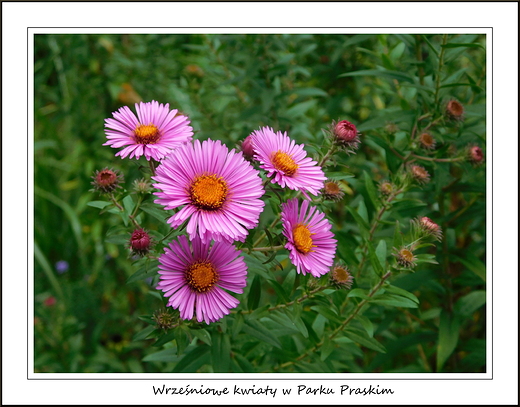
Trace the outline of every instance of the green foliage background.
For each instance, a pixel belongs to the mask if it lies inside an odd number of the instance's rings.
[[[35,277],[34,367],[36,372],[160,372],[183,371],[218,372],[482,372],[486,370],[485,260],[486,256],[486,165],[476,167],[462,158],[467,145],[479,144],[485,153],[486,71],[484,35],[153,35],[35,35],[34,40],[34,219]],[[361,147],[357,155],[340,154],[329,169],[341,182],[346,194],[340,203],[327,205],[327,213],[338,239],[338,256],[356,273],[361,257],[363,221],[373,225],[378,210],[377,183],[396,173],[402,156],[411,151],[434,159],[420,161],[433,177],[430,183],[414,189],[391,209],[391,217],[383,217],[372,239],[384,268],[388,263],[397,221],[404,231],[415,216],[428,216],[441,225],[445,239],[422,253],[433,255],[438,264],[421,262],[414,272],[397,275],[392,284],[419,299],[419,304],[371,304],[352,327],[350,340],[326,341],[315,353],[301,341],[301,330],[283,331],[275,321],[251,323],[245,333],[240,328],[237,315],[229,315],[222,324],[181,347],[178,333],[157,342],[147,337],[152,328],[139,316],[150,315],[162,306],[162,300],[143,279],[126,284],[136,270],[120,233],[106,237],[107,231],[119,230],[122,220],[86,204],[100,197],[89,189],[93,172],[106,166],[123,171],[127,190],[140,174],[139,163],[113,157],[116,150],[104,146],[103,120],[123,105],[131,105],[139,100],[166,103],[190,116],[196,139],[218,138],[232,148],[259,126],[270,126],[303,143],[310,154],[317,154],[324,143],[323,130],[334,120],[350,120],[362,133]],[[430,156],[409,140],[421,114],[440,115],[446,102],[454,97],[466,107],[463,123],[440,121],[431,130],[439,145]],[[339,322],[335,307],[345,299],[346,292],[332,295],[332,311],[327,312],[328,303],[318,299],[301,308],[305,329],[315,345]],[[277,278],[289,301],[302,294],[289,264]],[[280,304],[280,294],[269,283],[254,283],[266,304]],[[371,258],[364,275],[353,286],[366,291],[373,286],[375,266]],[[56,273],[55,262],[66,260],[71,267],[65,274]],[[267,325],[271,344],[257,341]],[[384,127],[392,122],[399,130],[390,136]],[[459,162],[436,162],[436,158],[459,157]],[[251,271],[250,288],[256,274]],[[242,297],[247,310],[248,297]],[[307,352],[305,359],[293,362]],[[279,350],[272,342],[284,345]]]

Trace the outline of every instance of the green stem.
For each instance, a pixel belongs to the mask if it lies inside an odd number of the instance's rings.
[[[243,251],[257,251],[261,252],[270,251],[274,251],[283,249],[285,247],[282,245],[277,245],[279,246],[261,247],[254,247],[250,249],[248,248],[242,248]]]

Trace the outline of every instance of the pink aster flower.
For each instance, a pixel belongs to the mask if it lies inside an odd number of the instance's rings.
[[[197,321],[204,321],[208,324],[220,319],[238,305],[239,301],[225,290],[240,294],[246,285],[247,267],[239,251],[230,242],[203,242],[198,238],[188,240],[186,236],[179,236],[178,241],[174,240],[169,245],[159,259],[159,268],[160,280],[156,289],[164,291],[164,297],[169,297],[168,305],[180,311],[181,318],[190,320],[196,313]]]
[[[220,141],[206,140],[202,142],[195,140],[176,149],[175,154],[164,159],[156,170],[156,174],[153,178],[157,183],[153,186],[162,191],[154,193],[160,198],[154,201],[168,209],[183,207],[169,219],[168,222],[174,229],[188,220],[186,230],[192,240],[198,235],[203,241],[213,240],[244,241],[250,229],[255,227],[265,204],[260,198],[264,192],[259,174],[243,156],[233,150],[229,151]]]
[[[296,266],[297,272],[304,275],[308,272],[312,274],[315,278],[327,273],[333,264],[336,248],[337,241],[333,238],[334,234],[330,231],[331,225],[323,213],[317,210],[316,207],[309,207],[309,201],[304,200],[299,210],[297,198],[293,198],[282,205],[282,214],[283,234],[289,240],[285,246],[290,252],[290,260]]]
[[[252,142],[255,153],[255,158],[260,162],[260,166],[267,171],[269,177],[274,176],[271,182],[295,190],[308,191],[314,195],[318,195],[324,186],[324,181],[326,178],[320,166],[307,155],[302,145],[298,145],[288,137],[286,132],[282,134],[280,131],[274,133],[273,128],[265,127],[252,133]]]
[[[113,112],[113,118],[105,119],[105,132],[109,141],[103,144],[116,148],[127,146],[120,151],[115,156],[127,157],[139,159],[143,154],[148,161],[152,158],[158,161],[168,155],[172,149],[192,139],[193,133],[188,117],[178,114],[178,110],[169,110],[169,104],[160,104],[155,101],[135,104],[137,116],[126,106],[121,107],[117,112]]]

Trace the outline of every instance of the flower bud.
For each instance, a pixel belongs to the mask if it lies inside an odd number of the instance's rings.
[[[134,254],[141,256],[145,255],[149,252],[152,243],[150,235],[143,229],[135,229],[132,234],[129,243],[130,248]]]
[[[166,331],[172,328],[179,319],[168,309],[161,309],[163,310],[158,310],[154,313],[153,318],[158,328],[162,329]]]
[[[461,103],[454,99],[452,99],[447,103],[446,108],[446,114],[448,118],[452,120],[459,121],[463,120],[464,111],[464,107]]]
[[[396,257],[397,262],[401,267],[408,268],[412,268],[416,266],[415,262],[417,259],[414,255],[411,247],[403,247],[399,249],[399,250],[395,248],[393,250],[395,251],[391,254]]]
[[[392,122],[390,122],[386,124],[384,129],[385,129],[386,132],[391,135],[396,133],[399,131],[399,127],[394,123]]]
[[[333,136],[336,143],[352,151],[358,149],[360,141],[359,136],[360,133],[357,130],[356,126],[352,123],[346,120],[344,120],[337,122],[333,122],[331,126],[331,132]]]
[[[439,225],[427,217],[419,217],[411,221],[413,226],[414,226],[418,233],[418,237],[425,236],[432,236],[436,240],[440,241],[442,238],[442,231]]]
[[[338,182],[333,180],[328,180],[324,182],[324,187],[322,190],[322,194],[324,199],[335,201],[338,201],[342,199],[344,195],[344,192],[342,191]]]
[[[479,146],[474,145],[474,146],[469,146],[467,155],[468,159],[473,165],[477,166],[483,163],[484,159],[484,154],[482,150]]]
[[[249,160],[253,160],[254,158],[254,151],[252,143],[252,135],[248,135],[242,142],[241,146],[242,152],[245,158]]]
[[[340,264],[336,264],[331,272],[330,277],[331,284],[339,288],[343,288],[350,289],[353,283],[354,278],[350,272],[347,266]]]
[[[390,182],[386,180],[379,183],[379,191],[382,196],[386,197],[391,195],[395,190],[395,185]]]
[[[425,184],[429,182],[430,180],[430,176],[429,174],[424,167],[417,165],[411,165],[410,168],[410,173],[413,179],[417,181],[420,184]]]
[[[142,179],[134,180],[133,185],[134,192],[145,195],[150,193],[152,189],[152,187],[151,183],[147,180],[143,178]]]
[[[436,142],[432,135],[431,134],[427,132],[423,132],[419,137],[419,141],[421,145],[421,147],[427,150],[432,150],[435,148]]]
[[[119,183],[122,182],[124,177],[116,171],[111,169],[106,168],[100,171],[97,171],[94,173],[92,185],[94,185],[94,189],[104,193],[109,193],[120,187]]]

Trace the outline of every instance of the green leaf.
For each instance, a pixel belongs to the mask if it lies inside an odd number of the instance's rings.
[[[290,295],[293,289],[295,280],[296,278],[296,274],[297,274],[295,269],[291,269],[288,273],[285,279],[282,284],[284,291]]]
[[[302,307],[300,304],[294,304],[292,308],[293,308],[292,315],[292,320],[299,331],[305,338],[308,338],[309,334],[308,330],[300,315],[301,315]]]
[[[359,288],[355,288],[355,289],[350,290],[348,294],[347,293],[347,297],[356,297],[364,299],[369,300],[370,298],[363,289]]]
[[[358,211],[357,211],[359,215],[364,221],[368,226],[369,221],[368,217],[368,213],[366,205],[364,201],[364,199],[361,199],[358,206]]]
[[[395,62],[396,61],[401,57],[406,47],[405,43],[404,42],[400,42],[400,43],[396,45],[389,55],[390,59]]]
[[[475,48],[480,48],[484,50],[486,48],[479,44],[465,43],[449,43],[447,44],[441,44],[441,47],[446,48],[456,48],[460,47]]]
[[[290,92],[299,96],[317,96],[328,97],[329,95],[327,92],[321,89],[317,88],[299,88],[294,90]]]
[[[453,260],[461,263],[462,264],[479,277],[485,282],[486,280],[486,268],[485,264],[472,253],[466,253],[464,258],[459,257],[455,256],[450,256]]]
[[[486,303],[486,291],[482,290],[478,290],[470,293],[460,298],[456,303],[454,309],[454,313],[461,316],[465,317],[469,317],[478,309]]]
[[[400,248],[402,245],[403,247],[403,235],[400,230],[400,224],[398,220],[396,220],[393,239],[393,247],[398,248]]]
[[[244,373],[252,373],[256,372],[254,367],[245,357],[238,353],[233,353],[233,357],[236,361]]]
[[[156,219],[162,222],[164,222],[167,218],[171,216],[169,213],[164,210],[159,209],[158,207],[152,204],[148,203],[144,203],[140,205],[140,209],[146,213],[150,215]]]
[[[420,303],[419,299],[413,294],[401,288],[391,285],[385,285],[384,288],[386,292],[398,295],[399,296],[405,297],[418,304]]]
[[[221,332],[214,332],[212,336],[212,365],[215,373],[224,373],[229,371],[230,361],[230,348],[229,335],[225,335]]]
[[[247,253],[243,253],[242,255],[248,267],[248,271],[250,271],[256,274],[257,274],[267,280],[272,280],[273,276],[269,274],[265,271],[266,267],[267,266],[263,265],[261,261],[251,255]]]
[[[371,321],[366,317],[358,314],[356,317],[356,320],[358,320],[366,331],[369,337],[372,338],[374,334],[374,327]]]
[[[142,359],[145,362],[165,362],[165,363],[178,361],[180,358],[177,354],[177,349],[175,348],[171,348],[163,350],[162,350],[146,356]]]
[[[378,194],[371,178],[366,171],[364,171],[365,185],[369,197],[373,205],[377,208],[379,204]]]
[[[408,82],[413,83],[413,78],[409,75],[398,71],[384,70],[360,70],[362,71],[357,71],[341,74],[337,77],[339,78],[343,77],[358,76],[372,76],[381,77],[389,79],[396,79],[400,81]]]
[[[256,338],[280,349],[282,349],[282,346],[280,342],[277,337],[272,334],[267,328],[259,322],[255,320],[247,319],[242,329],[246,334],[253,336]]]
[[[375,252],[380,264],[381,264],[383,268],[387,268],[386,267],[387,247],[385,239],[381,239],[377,247],[376,248]]]
[[[319,314],[320,314],[325,317],[330,321],[333,321],[337,323],[341,323],[342,321],[340,317],[330,308],[323,305],[318,305],[320,306],[312,306],[311,309]]]
[[[370,349],[375,350],[382,353],[386,353],[386,348],[375,339],[368,336],[366,332],[352,327],[347,327],[343,332],[345,336],[357,343]]]
[[[160,347],[169,342],[173,341],[175,338],[175,332],[173,331],[171,331],[159,337],[155,343],[152,345],[155,347]]]
[[[148,326],[139,332],[135,334],[132,340],[135,341],[139,341],[144,339],[148,337],[149,334],[153,332],[156,328],[154,325],[150,325]]]
[[[414,257],[416,257],[416,263],[418,264],[423,263],[438,264],[438,262],[436,260],[435,255],[431,254],[418,254]]]
[[[112,202],[106,201],[92,201],[87,203],[87,206],[93,207],[97,208],[102,209],[111,204],[112,204]]]
[[[247,305],[249,310],[252,310],[257,308],[260,300],[261,292],[261,283],[260,278],[257,274],[254,278],[252,283],[250,289],[247,301]]]
[[[196,347],[184,356],[176,365],[172,371],[172,373],[193,372],[194,374],[197,370],[210,361],[210,347],[206,345]]]
[[[178,355],[181,355],[184,351],[188,345],[188,340],[186,332],[183,330],[181,326],[174,328],[174,335],[177,346]]]
[[[350,213],[353,217],[360,230],[361,234],[364,238],[368,238],[368,227],[367,223],[363,220],[356,210],[351,207],[347,205],[346,208]]]
[[[325,336],[323,342],[320,353],[320,357],[321,361],[325,361],[335,349],[335,344],[334,342],[330,340],[328,336]]]
[[[457,318],[454,318],[444,310],[440,314],[439,335],[437,347],[437,359],[436,364],[437,368],[437,372],[441,371],[443,366],[446,361],[454,351],[458,342],[459,334],[459,328],[460,326]]]
[[[374,249],[371,241],[366,242],[369,254],[369,258],[373,268],[376,273],[380,276],[382,276],[384,272],[384,270],[382,266]]]
[[[283,302],[289,302],[290,300],[288,296],[283,288],[277,281],[273,280],[268,280],[268,282],[273,288],[278,296],[282,301]]]
[[[408,308],[418,308],[418,303],[408,298],[399,295],[391,294],[383,294],[372,297],[371,303],[388,306]]]

